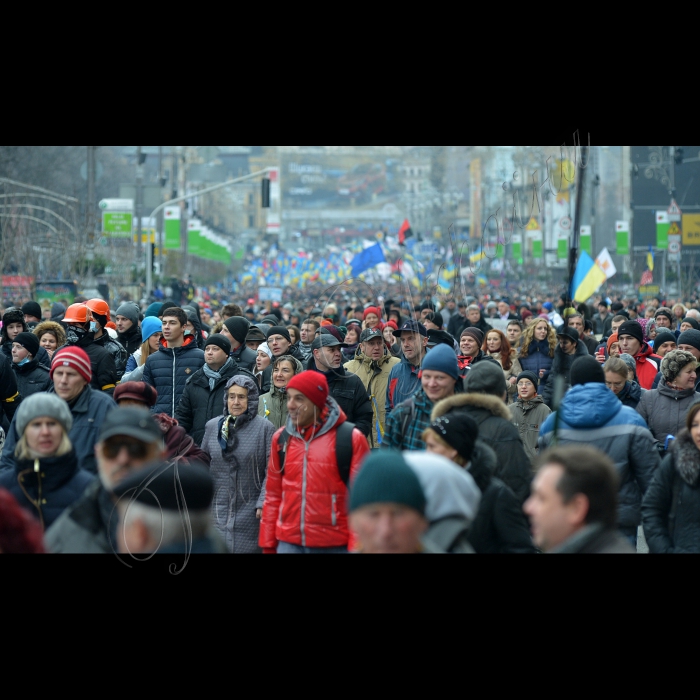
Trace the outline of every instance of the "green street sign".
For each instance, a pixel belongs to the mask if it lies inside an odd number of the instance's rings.
[[[129,213],[103,212],[103,232],[113,237],[131,238],[133,230],[133,214]]]

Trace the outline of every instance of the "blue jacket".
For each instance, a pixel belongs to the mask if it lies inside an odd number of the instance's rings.
[[[117,407],[114,400],[106,393],[92,389],[89,385],[78,398],[70,410],[73,417],[73,425],[69,435],[77,455],[79,467],[84,470],[93,474],[97,474],[97,465],[94,450],[101,427],[108,412]],[[8,469],[13,471],[16,466],[14,453],[18,438],[14,419],[9,430],[0,461],[0,474]],[[48,393],[54,393],[52,388]]]
[[[519,357],[519,361],[522,368],[523,372],[528,371],[532,372],[540,379],[540,373],[543,369],[546,373],[551,370],[554,358],[550,356],[550,349],[548,339],[539,342],[534,341],[530,344],[527,357]],[[542,394],[543,386],[541,382],[537,393]]]
[[[421,388],[421,382],[419,378],[420,367],[415,367],[403,357],[401,363],[393,367],[389,376],[386,400],[386,412],[387,416],[399,405],[415,395]]]
[[[37,473],[34,460],[25,460],[15,464],[14,470],[0,473],[0,488],[5,488],[16,498],[20,506],[29,512],[34,517],[42,522],[45,530],[53,524],[63,512],[80,498],[95,477],[79,468],[75,450],[71,450],[67,455],[39,460],[39,469]]]
[[[175,349],[168,348],[165,340],[161,340],[161,346],[158,352],[150,356],[146,362],[143,377],[143,381],[155,388],[158,394],[158,400],[152,412],[156,414],[164,413],[171,417],[175,416],[176,409],[184,392],[187,381],[192,375],[203,367],[205,363],[204,352],[197,347],[195,336],[186,334],[184,346]]]
[[[641,502],[660,463],[660,457],[655,445],[655,440],[642,417],[634,410],[623,405],[614,393],[603,384],[589,384],[572,387],[561,404],[559,430],[559,444],[586,444],[603,452],[615,463],[621,482],[619,497],[619,527],[631,529],[641,525]],[[540,453],[550,446],[554,437],[554,428],[557,414],[553,413],[541,427],[539,443]]]

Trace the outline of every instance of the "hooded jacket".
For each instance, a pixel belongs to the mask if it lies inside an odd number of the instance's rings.
[[[196,372],[202,368],[205,363],[204,352],[197,347],[195,337],[191,334],[186,334],[183,346],[176,348],[168,348],[166,339],[161,339],[159,351],[150,356],[146,362],[143,377],[143,381],[154,387],[158,393],[158,400],[152,412],[157,413],[164,413],[174,417],[179,402],[184,392],[187,381]]]
[[[259,404],[258,414],[272,423],[276,430],[283,428],[286,424],[288,415],[286,390],[281,390],[272,385],[270,392],[264,394],[260,397]],[[303,365],[296,358],[292,358],[295,364],[295,376],[303,371]]]
[[[370,400],[373,414],[370,438],[370,447],[374,449],[381,446],[386,425],[386,395],[392,369],[401,362],[398,359],[386,354],[376,362],[359,352],[354,360],[345,364],[345,370],[350,374],[354,375],[360,379]]]
[[[561,445],[572,444],[584,444],[595,448],[607,455],[614,463],[620,477],[619,505],[618,510],[620,528],[631,529],[638,527],[641,522],[641,503],[660,461],[654,438],[643,420],[634,410],[622,405],[613,392],[603,384],[588,384],[574,387],[565,397],[561,406],[558,438]],[[548,418],[541,430],[539,444],[540,452],[550,447],[554,437],[556,413]]]
[[[305,438],[289,418],[286,429],[289,434],[283,475],[279,463],[278,442],[283,430],[275,432],[272,442],[266,487],[266,494],[260,534],[260,545],[263,549],[275,550],[279,542],[310,548],[340,548],[352,545],[347,512],[348,488],[341,479],[336,457],[336,442],[337,428],[346,422],[346,416],[333,398],[329,395],[324,412],[325,417],[320,428]],[[353,454],[351,462],[350,485],[354,481],[369,450],[366,437],[356,428],[352,435]]]
[[[494,476],[500,479],[511,488],[522,505],[529,496],[532,477],[531,465],[517,430],[512,422],[510,411],[499,397],[483,394],[469,393],[456,395],[440,402],[435,406],[430,420],[434,421],[453,410],[460,410],[469,415],[479,425],[479,439],[494,450],[497,456],[497,467]]]
[[[527,554],[536,553],[536,549],[532,541],[529,524],[520,503],[510,488],[499,479],[493,476],[498,467],[498,460],[495,452],[481,440],[477,440],[471,461],[466,470],[471,474],[482,493],[478,514],[470,529],[469,540],[477,554]]]
[[[80,498],[86,489],[94,481],[94,476],[80,469],[75,450],[71,450],[68,454],[60,457],[45,458],[38,460],[24,460],[15,462],[14,469],[0,474],[0,488],[5,488],[17,499],[18,503],[34,517],[41,522],[45,530],[51,526],[65,510]]]
[[[549,375],[541,380],[541,386],[544,386],[542,394],[545,404],[551,408],[553,403],[556,377],[563,376],[565,381],[565,389],[567,392],[571,385],[571,369],[575,361],[581,357],[586,357],[590,355],[585,344],[579,339],[577,346],[576,353],[572,355],[565,354],[559,344],[556,349],[555,355]]]
[[[645,392],[637,407],[637,411],[646,423],[657,441],[664,443],[669,435],[675,436],[679,434],[684,427],[688,412],[693,405],[700,402],[700,394],[693,389],[678,391],[667,386],[666,380],[662,379],[657,390]]]
[[[620,394],[616,395],[623,405],[636,410],[643,396],[646,392],[635,382],[627,382],[625,387]]]
[[[204,370],[204,366],[188,378],[181,398],[175,410],[175,417],[182,428],[191,435],[197,445],[202,444],[207,423],[211,420],[221,415],[221,406],[225,399],[226,385],[231,378],[239,374],[247,376],[254,380],[254,376],[249,371],[240,368],[232,358],[230,365],[220,371],[221,379],[216,380],[213,391],[210,387],[210,381]]]
[[[57,350],[61,348],[66,342],[66,335],[64,327],[59,323],[52,321],[44,321],[36,326],[33,331],[33,332],[40,340],[46,332],[50,332],[56,338],[57,344]],[[48,357],[48,352],[46,362],[40,362],[42,365],[48,363],[48,367],[50,368],[51,361]],[[39,359],[39,354],[38,356],[34,359]]]
[[[388,383],[385,402],[385,415],[387,416],[398,406],[416,394],[421,388],[421,381],[419,376],[421,370],[420,366],[416,367],[403,357],[399,363],[393,366],[390,373]]]
[[[679,434],[670,451],[657,471],[644,499],[642,510],[645,535],[652,554],[700,554],[700,453],[688,431],[684,430]],[[676,499],[675,516],[671,521],[674,497]]]
[[[535,396],[531,401],[524,401],[519,398],[509,408],[513,423],[517,429],[531,463],[534,462],[539,453],[538,444],[540,429],[551,414],[551,409],[545,405],[541,396]]]
[[[12,369],[15,375],[20,395],[24,400],[35,393],[44,392],[51,388],[52,383],[49,370],[35,359],[23,365],[12,363]]]
[[[639,384],[643,389],[651,390],[660,368],[661,364],[661,360],[654,353],[653,349],[645,342],[640,351],[634,358],[637,364],[637,376]]]
[[[263,507],[265,497],[264,487],[270,456],[271,443],[275,430],[271,423],[258,415],[259,394],[257,384],[252,378],[239,374],[228,381],[227,388],[235,385],[248,389],[248,407],[246,413],[237,419],[236,424],[232,427],[228,443],[222,435],[222,428],[229,413],[227,400],[223,399],[220,416],[207,423],[202,449],[211,459],[209,471],[214,483],[214,499],[212,503],[212,516],[215,527],[225,541],[229,551],[235,554],[259,554],[260,523],[255,512]]]

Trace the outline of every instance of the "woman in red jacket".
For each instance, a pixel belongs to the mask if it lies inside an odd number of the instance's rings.
[[[366,438],[356,428],[350,432],[344,427],[346,416],[330,395],[326,378],[318,372],[308,371],[295,376],[287,386],[289,419],[286,427],[275,434],[272,442],[260,536],[260,546],[266,554],[346,553],[352,545],[347,512],[348,489],[369,451]],[[349,466],[348,473],[343,473],[345,461]],[[285,457],[282,467],[280,449]]]

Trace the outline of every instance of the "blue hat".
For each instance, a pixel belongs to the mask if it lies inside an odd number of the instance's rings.
[[[543,308],[544,308],[551,312],[552,310],[553,312],[553,304],[549,302],[547,302],[543,304]]]
[[[156,333],[162,332],[162,321],[156,317],[146,317],[142,323],[142,342],[145,342]]]
[[[147,309],[145,313],[145,318],[152,317],[158,317],[160,314],[163,307],[163,303],[157,303],[157,302],[150,305]]]
[[[459,368],[456,355],[453,349],[445,345],[438,345],[428,353],[422,364],[422,372],[427,370],[441,372],[457,380],[459,377]]]
[[[399,329],[393,332],[394,337],[399,337],[405,332],[418,333],[422,336],[428,338],[428,332],[424,325],[418,322],[414,321],[408,321]]]

